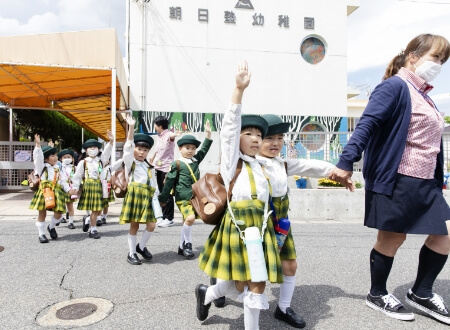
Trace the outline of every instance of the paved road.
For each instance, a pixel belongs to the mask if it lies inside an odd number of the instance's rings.
[[[114,304],[111,314],[100,322],[82,328],[93,329],[243,329],[242,303],[227,300],[227,306],[221,310],[212,305],[208,320],[200,323],[196,318],[194,288],[200,282],[207,284],[209,279],[198,269],[198,259],[186,260],[176,254],[181,223],[178,217],[174,227],[156,229],[147,246],[154,256],[153,262],[139,266],[131,266],[126,262],[127,248],[127,227],[118,225],[119,203],[111,205],[108,224],[99,228],[102,236],[99,240],[90,239],[80,229],[81,212],[77,212],[76,229],[71,231],[63,223],[58,229],[60,238],[47,244],[39,244],[35,225],[36,212],[27,210],[32,194],[26,193],[0,194],[0,245],[5,248],[0,254],[0,329],[43,329],[36,322],[53,304],[77,298],[92,297],[107,299]],[[299,256],[298,261],[297,284],[292,306],[305,317],[308,329],[448,329],[448,327],[418,313],[414,322],[402,322],[385,317],[365,306],[364,300],[369,284],[369,272],[368,255],[375,237],[374,231],[352,222],[317,221],[304,222],[294,219],[293,230]],[[415,278],[417,255],[425,237],[411,236],[404,245],[396,258],[388,285],[389,289],[403,301],[405,294]],[[261,312],[260,329],[289,329],[290,327],[272,318],[279,292],[279,285],[269,285],[266,290],[270,304],[270,310]],[[450,268],[447,263],[434,288],[450,304]],[[212,227],[199,223],[193,229],[194,249],[197,255]]]

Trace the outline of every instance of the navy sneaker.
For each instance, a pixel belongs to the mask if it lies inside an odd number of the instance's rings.
[[[445,305],[442,297],[434,293],[432,297],[428,298],[421,298],[415,295],[410,289],[406,296],[406,301],[409,305],[418,309],[426,313],[432,317],[438,320],[447,324],[450,324],[450,313]]]
[[[369,292],[366,298],[366,305],[372,309],[377,310],[390,317],[401,320],[414,320],[414,314],[405,308],[401,302],[397,298],[391,294],[389,294],[382,296],[372,296]]]

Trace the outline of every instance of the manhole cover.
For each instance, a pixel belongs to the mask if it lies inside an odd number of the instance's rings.
[[[0,251],[1,253],[4,249],[4,247],[2,246],[0,246]]]
[[[97,310],[97,306],[93,304],[89,303],[74,303],[76,304],[71,304],[62,308],[61,308],[56,311],[56,317],[62,320],[76,320],[84,318],[91,315]]]

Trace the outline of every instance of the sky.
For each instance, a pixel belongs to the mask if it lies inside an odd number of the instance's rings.
[[[359,99],[367,99],[366,95],[380,83],[386,67],[390,60],[405,47],[412,38],[421,33],[430,33],[443,35],[450,40],[450,0],[359,0],[360,7],[348,17],[347,32],[347,49],[348,85],[361,91]],[[131,0],[19,0],[10,1],[0,0],[0,36],[6,36],[61,32],[97,29],[116,28],[120,45],[124,57],[124,38],[126,17],[126,2]],[[429,94],[435,102],[439,110],[450,116],[450,60],[443,67],[441,73],[431,84],[436,87]]]

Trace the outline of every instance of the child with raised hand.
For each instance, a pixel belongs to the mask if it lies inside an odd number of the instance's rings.
[[[49,242],[45,234],[45,226],[46,210],[44,196],[44,189],[49,188],[53,190],[55,199],[55,207],[49,211],[54,211],[50,224],[46,228],[53,240],[59,238],[55,228],[59,223],[66,209],[65,204],[65,196],[60,184],[60,169],[58,163],[57,149],[51,146],[45,146],[41,148],[39,134],[34,135],[35,147],[33,152],[34,166],[34,173],[41,177],[39,188],[35,193],[29,207],[31,209],[38,210],[39,214],[36,224],[39,234],[39,243],[47,243]]]
[[[228,191],[241,158],[242,168],[232,188],[232,196],[227,210],[221,222],[217,224],[209,236],[199,257],[199,266],[208,276],[222,280],[209,287],[200,284],[196,287],[195,292],[197,299],[197,318],[202,321],[207,318],[211,302],[223,296],[235,299],[239,297],[244,303],[244,323],[246,329],[258,329],[260,310],[269,308],[268,300],[264,293],[266,282],[252,281],[246,246],[244,242],[244,229],[251,227],[257,227],[261,233],[264,258],[268,280],[273,283],[279,283],[283,281],[280,257],[278,251],[276,238],[272,222],[268,221],[267,210],[269,198],[269,183],[259,163],[255,157],[261,148],[262,141],[267,131],[267,122],[259,115],[241,115],[241,103],[244,91],[250,83],[250,76],[246,61],[237,68],[236,85],[233,91],[230,108],[225,112],[220,135],[221,143],[221,158],[220,173]]]
[[[128,236],[129,252],[126,260],[133,265],[139,265],[143,263],[136,254],[139,253],[145,261],[152,261],[152,254],[147,250],[146,246],[156,226],[156,221],[152,205],[152,199],[154,194],[158,194],[157,183],[153,168],[147,160],[148,154],[154,143],[153,138],[148,135],[140,133],[134,134],[135,119],[128,113],[126,120],[129,126],[128,131],[127,140],[124,146],[123,162],[125,167],[125,171],[128,175],[128,187],[119,219],[120,224],[130,223],[130,227]],[[146,228],[142,234],[139,244],[137,244],[137,233],[141,223],[145,224]]]
[[[290,123],[284,123],[279,116],[271,114],[261,116],[268,122],[268,131],[266,137],[263,139],[262,146],[256,158],[263,167],[265,172],[270,179],[271,196],[271,200],[270,204],[272,212],[270,218],[273,222],[275,226],[281,221],[288,221],[289,200],[287,178],[294,175],[313,177],[328,177],[334,166],[326,161],[316,160],[294,159],[282,159],[279,155],[284,144],[284,133],[289,132]],[[279,244],[280,255],[283,273],[283,282],[280,286],[280,293],[278,305],[274,314],[276,318],[287,323],[296,328],[303,328],[306,324],[300,315],[299,317],[290,306],[296,283],[295,278],[297,268],[296,253],[291,227],[284,241]]]
[[[74,202],[77,201],[77,196],[69,193],[72,187],[72,179],[75,173],[76,168],[74,164],[75,159],[73,150],[65,149],[58,153],[58,157],[61,163],[61,185],[65,193],[65,201],[67,209],[68,219],[67,219],[69,223],[68,226],[69,229],[75,229],[74,223]]]
[[[91,211],[90,216],[83,219],[83,232],[89,232],[89,238],[100,239],[97,227],[97,218],[100,214],[103,208],[102,186],[100,176],[103,169],[103,165],[110,158],[112,150],[112,140],[106,146],[100,157],[98,157],[102,144],[98,141],[94,139],[89,139],[81,146],[86,152],[86,158],[79,161],[75,174],[72,179],[72,189],[68,192],[76,196],[82,180],[83,180],[83,187],[77,209],[82,210]]]
[[[201,149],[197,153],[197,149],[201,144],[193,135],[185,135],[177,141],[181,156],[177,161],[172,162],[169,172],[166,177],[163,189],[159,196],[159,200],[162,207],[171,197],[172,188],[175,192],[175,201],[183,217],[178,250],[178,254],[183,256],[187,259],[193,258],[194,254],[192,250],[192,226],[196,220],[196,215],[190,201],[192,197],[192,184],[196,182],[200,177],[199,166],[209,150],[212,143],[211,136],[211,129],[209,121],[206,121],[205,126],[206,137],[203,142]]]

